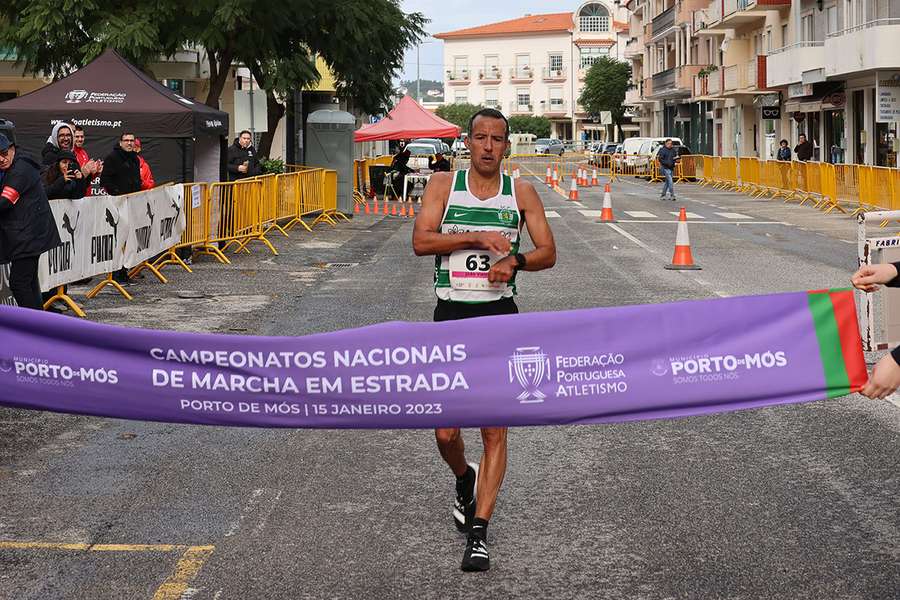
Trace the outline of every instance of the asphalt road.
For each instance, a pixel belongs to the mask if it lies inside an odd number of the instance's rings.
[[[838,400],[705,417],[614,425],[513,429],[508,473],[490,529],[491,572],[465,575],[458,569],[465,541],[451,524],[453,482],[427,431],[291,431],[178,426],[0,409],[0,599],[137,598],[606,598],[613,599],[900,598],[900,407],[852,395]],[[595,223],[603,195],[596,189],[584,191],[577,205],[534,181],[547,209],[559,250],[559,263],[551,271],[521,275],[519,304],[522,311],[542,311],[846,286],[855,264],[855,223],[845,216],[823,215],[814,209],[683,185],[678,204],[657,200],[659,185],[627,180],[612,184],[616,227]],[[411,254],[411,220],[363,215],[337,228],[273,239],[281,254],[273,258],[260,246],[228,268],[203,258],[192,275],[173,271],[169,286],[146,279],[131,288],[137,299],[129,304],[108,293],[85,304],[90,319],[139,327],[276,335],[300,335],[393,320],[429,321],[433,307],[432,260]],[[675,239],[674,214],[683,205],[691,212],[690,235],[699,272],[666,271]],[[472,458],[480,452],[477,431],[465,435]]]

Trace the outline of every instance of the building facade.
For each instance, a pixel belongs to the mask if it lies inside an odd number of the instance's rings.
[[[793,148],[802,133],[814,144],[814,160],[897,166],[897,123],[900,119],[900,55],[889,45],[891,37],[900,34],[900,0],[628,0],[629,30],[624,56],[631,61],[634,86],[625,100],[633,109],[642,136],[679,136],[694,152],[714,155],[774,158],[779,140],[786,139]]]
[[[587,70],[599,56],[611,56],[621,59],[627,27],[627,11],[618,4],[605,0],[592,0],[583,3],[573,12],[534,15],[435,35],[443,41],[445,102],[480,104],[497,108],[507,116],[524,115],[547,117],[551,122],[551,136],[566,140],[605,139],[614,134],[611,127],[592,118],[578,103]]]

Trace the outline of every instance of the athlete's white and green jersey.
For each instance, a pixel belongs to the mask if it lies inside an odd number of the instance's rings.
[[[481,200],[468,190],[468,169],[454,172],[452,188],[441,223],[440,232],[446,234],[487,231],[497,231],[511,241],[510,255],[515,254],[519,251],[519,240],[522,223],[516,199],[514,180],[508,175],[502,174],[499,194],[487,200]],[[504,290],[464,290],[451,287],[449,269],[450,255],[436,255],[434,283],[436,295],[439,299],[459,302],[478,303],[495,301],[505,297],[511,297],[516,294],[515,275]]]

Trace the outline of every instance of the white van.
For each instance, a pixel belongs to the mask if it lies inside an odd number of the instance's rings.
[[[676,137],[658,137],[656,138],[645,138],[638,151],[638,156],[633,164],[638,170],[643,169],[649,170],[650,161],[655,157],[658,150],[664,144],[667,139],[673,140],[673,147],[677,148],[682,145],[681,139]]]
[[[622,153],[625,155],[624,160],[624,165],[630,166],[634,165],[640,150],[643,143],[652,138],[642,137],[630,137],[622,141]]]

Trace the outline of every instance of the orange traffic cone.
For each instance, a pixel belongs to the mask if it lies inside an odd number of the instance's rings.
[[[578,185],[584,187],[586,186],[585,175],[585,174],[583,169],[579,168],[578,171]]]
[[[558,186],[559,182],[559,176],[558,171],[556,167],[554,167],[553,171],[551,184],[554,188]]]
[[[678,219],[677,230],[674,253],[672,263],[665,266],[665,269],[674,270],[701,270],[701,266],[694,264],[690,244],[687,221],[686,210],[682,206]]]
[[[385,200],[383,203],[383,213],[384,215],[388,215],[389,213],[389,209],[388,202]]]
[[[600,220],[601,223],[615,223],[616,221],[614,217],[611,202],[611,197],[610,186],[607,182],[605,189],[601,213]]]
[[[595,187],[599,185],[599,183],[597,175],[597,170],[593,168],[591,181],[590,185]]]
[[[370,207],[368,202],[367,201],[364,205],[364,213],[367,215],[371,214],[370,213]]]
[[[408,217],[412,218],[415,217],[414,207],[415,203],[411,203],[409,207],[408,216]]]
[[[407,216],[406,203],[402,203],[401,206],[400,215],[401,217],[405,217]]]
[[[572,201],[578,201],[578,189],[577,178],[573,177],[570,184],[569,198],[568,199]]]
[[[359,203],[355,203],[354,213],[356,214],[360,214],[360,205]]]
[[[374,207],[373,211],[376,216],[379,212],[379,207],[377,197],[376,195],[376,198],[374,202]]]
[[[397,216],[397,203],[393,203],[391,212],[391,216]]]
[[[552,185],[553,176],[552,174],[552,170],[550,166],[547,167],[547,168],[545,180],[545,184],[549,186]]]

